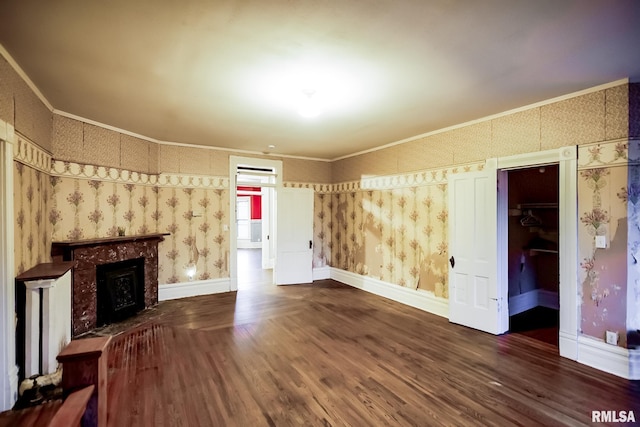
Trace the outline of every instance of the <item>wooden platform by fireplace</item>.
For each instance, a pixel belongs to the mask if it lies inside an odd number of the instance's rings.
[[[145,235],[110,237],[72,241],[61,241],[52,243],[52,257],[54,261],[74,261],[72,296],[72,336],[76,337],[95,328],[97,324],[97,291],[96,266],[144,257],[144,308],[157,305],[158,299],[158,245],[168,233],[158,233]]]

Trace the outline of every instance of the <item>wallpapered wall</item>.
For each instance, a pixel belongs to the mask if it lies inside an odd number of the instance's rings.
[[[0,119],[14,126],[16,130],[46,150],[51,151],[53,114],[36,95],[2,55],[0,55]]]
[[[482,168],[481,163],[458,168],[438,169],[397,176],[380,177],[333,185],[331,192],[320,192],[316,194],[314,230],[316,234],[316,251],[314,261],[315,266],[327,265],[405,287],[432,292],[437,297],[448,298],[447,234],[448,214],[447,175],[464,170],[477,170]]]
[[[626,142],[611,143],[582,146],[579,148],[578,203],[580,218],[578,234],[580,267],[579,280],[582,297],[581,316],[581,327],[583,334],[601,339],[605,338],[605,330],[618,331],[620,338],[620,346],[626,346],[626,329],[627,309],[626,305],[627,285],[627,267],[628,231],[627,227],[628,177],[627,171],[628,155],[628,146]],[[595,236],[606,236],[610,246],[605,249],[595,247]]]
[[[51,239],[50,224],[47,217],[49,210],[50,190],[49,177],[48,173],[26,165],[20,162],[14,161],[14,215],[16,227],[14,232],[15,246],[15,267],[17,276],[37,264],[50,261],[50,245]]]
[[[224,224],[228,224],[228,178],[209,177],[205,179],[174,176],[161,181],[156,175],[137,174],[124,170],[75,164],[67,162],[54,162],[54,175],[50,177],[51,189],[51,207],[49,219],[54,241],[111,236],[116,236],[120,228],[128,235],[161,232],[171,233],[159,246],[159,284],[229,277],[228,257],[229,247],[228,232],[223,229]],[[192,279],[188,275],[187,268],[192,265],[196,266],[196,274]]]
[[[625,84],[590,93],[454,129],[429,135],[409,142],[332,162],[332,182],[357,181],[364,177],[396,174],[481,161],[489,158],[528,153],[574,145],[578,145],[627,138],[629,130],[629,97],[630,85]]]
[[[50,194],[49,176],[51,169],[51,156],[20,134],[16,134],[17,140],[14,149],[13,173],[14,177],[14,219],[15,223],[14,238],[14,257],[16,276],[40,263],[50,261],[51,228],[47,216],[50,210]]]
[[[152,174],[163,173],[229,176],[229,155],[249,157],[258,157],[244,153],[238,153],[226,150],[179,146],[166,144],[158,144],[108,129],[103,128],[74,119],[55,114],[53,122],[53,155],[56,160],[66,161],[89,165],[98,165]],[[331,167],[329,162],[303,159],[283,158],[273,155],[271,159],[282,161],[284,166],[284,180],[301,182],[328,183],[331,179]]]

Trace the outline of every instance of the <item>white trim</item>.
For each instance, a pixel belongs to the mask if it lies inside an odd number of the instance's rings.
[[[313,278],[312,279],[313,281],[330,279],[331,277],[331,268],[328,266],[323,266],[325,267],[321,267],[313,268],[312,274]]]
[[[631,378],[630,351],[627,349],[605,343],[595,339],[584,336],[579,336],[577,341],[578,343],[578,362],[602,371],[627,379],[640,379],[640,377]],[[634,356],[634,369],[637,368],[637,350],[633,350]],[[633,374],[637,376],[637,370]]]
[[[476,124],[497,119],[506,116],[563,101],[588,94],[608,89],[629,83],[629,78],[624,78],[618,80],[564,95],[534,103],[491,115],[454,125],[407,138],[377,147],[331,159],[330,161],[337,161],[356,156],[373,152],[420,139]]]
[[[237,242],[237,248],[242,249],[258,249],[262,248],[262,242],[253,242],[249,239],[238,239]]]
[[[15,138],[15,133],[12,125],[0,120],[0,344],[0,411],[9,410],[17,400],[18,373],[15,357],[15,298],[14,244],[13,153],[13,146]]]
[[[559,310],[560,306],[559,305],[559,293],[543,289],[537,289],[538,299],[538,305],[547,308]]]
[[[574,334],[566,332],[559,330],[559,345],[560,355],[568,358],[573,360],[577,360],[578,356],[578,345],[577,338]],[[562,309],[559,314],[562,315]]]
[[[634,380],[640,380],[640,349],[628,349],[629,357],[629,379]]]
[[[535,289],[528,292],[510,297],[508,310],[509,312],[509,317],[515,315],[539,306],[558,310],[559,308],[558,293],[542,289]]]
[[[443,317],[448,318],[449,314],[448,300],[436,296],[429,292],[411,289],[340,269],[330,267],[330,278],[337,281],[379,296]]]
[[[577,185],[577,146],[563,148],[559,150],[559,232],[559,302],[560,306],[559,333],[565,339],[559,341],[559,352],[561,356],[571,359],[576,360],[579,354],[573,353],[574,345],[567,345],[567,340],[577,340],[578,336],[580,313],[580,300],[578,296],[578,226]]]
[[[163,301],[182,298],[219,293],[228,292],[230,289],[229,278],[221,278],[223,279],[204,280],[171,284],[167,284],[159,285],[158,290],[158,300]]]
[[[513,316],[529,310],[538,306],[538,290],[533,290],[508,298],[508,308],[509,316]]]
[[[568,146],[561,148],[498,158],[498,168],[502,170],[535,166],[555,163],[559,164],[559,263],[560,267],[559,276],[559,303],[560,311],[559,352],[561,356],[574,360],[578,358],[577,346],[579,309],[579,302],[577,284],[578,279],[577,274],[578,265],[577,246],[578,215],[577,210],[577,146]],[[507,257],[504,251],[500,256]]]

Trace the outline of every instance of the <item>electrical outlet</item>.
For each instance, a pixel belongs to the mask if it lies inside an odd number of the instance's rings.
[[[607,240],[605,235],[598,235],[596,236],[595,237],[595,244],[596,248],[603,248],[603,249],[607,248]]]
[[[606,331],[606,343],[613,345],[617,345],[618,343],[618,333],[616,332],[610,331]]]

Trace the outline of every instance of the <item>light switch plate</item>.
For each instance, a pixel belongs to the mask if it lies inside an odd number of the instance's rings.
[[[607,344],[616,345],[618,344],[618,333],[613,331],[606,331],[606,342]]]
[[[606,248],[607,246],[606,236],[602,235],[597,235],[599,236],[595,236],[595,244],[596,248]]]

